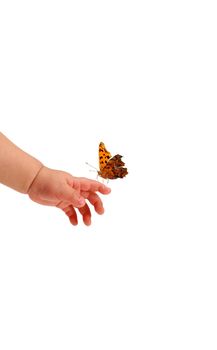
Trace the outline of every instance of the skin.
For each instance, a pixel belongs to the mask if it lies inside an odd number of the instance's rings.
[[[68,173],[63,171],[51,169],[45,166],[39,161],[19,148],[14,144],[4,135],[0,132],[0,183],[29,196],[30,199],[39,204],[43,205],[54,206],[61,209],[68,217],[72,225],[78,225],[78,219],[77,214],[79,213],[82,217],[84,224],[88,226],[91,224],[91,213],[90,206],[93,206],[95,212],[101,215],[104,213],[103,203],[98,193],[105,195],[111,192],[110,188],[99,182],[87,178],[79,177],[75,177]]]

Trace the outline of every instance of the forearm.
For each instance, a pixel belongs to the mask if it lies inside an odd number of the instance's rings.
[[[36,176],[42,167],[42,163],[19,148],[14,144],[6,137],[0,132],[0,183],[12,188],[22,193],[27,193],[30,186]]]

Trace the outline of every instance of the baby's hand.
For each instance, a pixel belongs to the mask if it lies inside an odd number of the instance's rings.
[[[35,178],[28,191],[29,197],[34,201],[42,205],[55,206],[63,210],[73,225],[77,225],[78,222],[75,208],[79,208],[78,209],[83,218],[83,222],[87,225],[91,225],[91,212],[89,206],[86,201],[87,199],[94,207],[95,211],[99,214],[103,214],[104,210],[102,202],[100,198],[96,192],[100,192],[102,194],[109,194],[111,189],[99,182],[85,178],[75,177],[66,172],[50,169],[43,166]]]

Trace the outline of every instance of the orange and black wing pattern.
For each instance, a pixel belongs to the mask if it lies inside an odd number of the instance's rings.
[[[118,154],[112,157],[110,153],[111,152],[108,152],[103,142],[100,142],[99,147],[99,169],[98,173],[102,178],[109,179],[114,179],[121,178],[125,177],[128,173],[128,169],[124,167],[125,163],[121,160],[122,156]]]

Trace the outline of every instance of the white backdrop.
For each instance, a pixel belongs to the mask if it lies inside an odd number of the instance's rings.
[[[1,350],[16,349],[88,350],[151,349],[216,349],[217,235],[216,100],[217,87],[216,14],[214,1],[49,1],[8,1],[0,1],[0,128],[11,140],[50,167],[67,171],[77,176],[96,177],[89,170],[85,162],[98,166],[98,143],[103,140],[111,154],[122,153],[130,174],[124,179],[109,181],[112,193],[104,199],[105,213],[102,217],[93,214],[92,227],[86,227],[80,221],[77,227],[71,226],[67,218],[55,208],[44,207],[32,202],[25,196],[0,185],[0,346]]]

